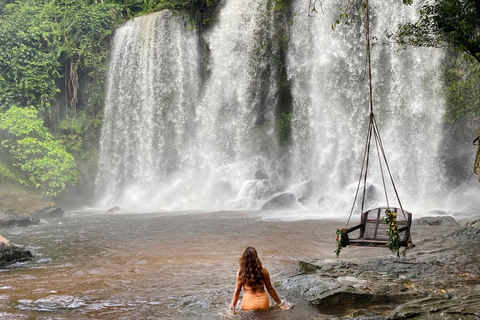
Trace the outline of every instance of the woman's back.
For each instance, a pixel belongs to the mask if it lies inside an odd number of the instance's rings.
[[[242,310],[248,310],[269,309],[269,299],[265,288],[278,305],[280,305],[281,301],[278,297],[276,292],[271,283],[269,274],[267,269],[263,268],[256,251],[253,247],[248,247],[245,251],[240,259],[240,268],[237,273],[236,287],[230,307],[233,312],[243,287],[244,293],[242,301]]]

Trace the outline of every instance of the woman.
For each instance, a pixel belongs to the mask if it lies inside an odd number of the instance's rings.
[[[230,306],[230,311],[234,312],[243,286],[244,291],[241,309],[244,310],[250,310],[269,309],[269,299],[265,291],[265,288],[280,308],[284,309],[287,307],[281,301],[271,283],[269,274],[267,269],[263,268],[256,251],[254,247],[248,247],[240,258],[240,268],[237,273],[236,284],[236,288]]]

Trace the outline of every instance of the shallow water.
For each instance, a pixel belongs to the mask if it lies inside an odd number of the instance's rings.
[[[204,319],[224,319],[233,291],[240,253],[248,246],[256,247],[264,265],[269,270],[274,283],[295,275],[299,260],[307,258],[334,258],[336,228],[343,227],[346,221],[321,220],[286,221],[266,220],[255,211],[244,212],[194,213],[190,212],[136,214],[118,213],[114,214],[78,212],[66,214],[63,218],[46,221],[37,226],[2,230],[2,235],[14,242],[32,248],[36,255],[36,260],[0,272],[0,318],[5,319]],[[358,311],[359,306],[348,309],[321,311],[305,303],[299,292],[291,292],[279,286],[276,291],[291,305],[287,311],[274,310],[242,314],[241,319],[327,319],[334,316],[352,316]],[[354,250],[348,248],[340,255],[343,260],[354,260],[381,257],[392,257],[387,249],[377,248]],[[424,228],[417,238],[419,244],[412,255],[421,256],[419,246],[435,233]],[[370,309],[369,315],[388,313],[394,306],[362,306]],[[427,250],[422,254],[432,254]]]

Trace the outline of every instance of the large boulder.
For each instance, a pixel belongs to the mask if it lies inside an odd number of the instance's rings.
[[[276,196],[275,196],[264,204],[261,208],[261,210],[278,210],[289,209],[293,207],[297,204],[297,201],[295,195],[291,193],[282,193]]]
[[[4,267],[7,265],[18,262],[22,262],[30,260],[33,257],[30,251],[27,250],[20,246],[11,243],[6,239],[0,235],[0,268]]]
[[[425,226],[459,226],[459,224],[453,217],[449,216],[440,216],[436,217],[424,217],[414,220],[413,223],[414,225]]]

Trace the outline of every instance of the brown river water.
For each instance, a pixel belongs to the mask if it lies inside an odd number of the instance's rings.
[[[335,231],[346,223],[341,220],[325,220],[279,221],[262,218],[257,211],[245,212],[192,213],[188,212],[139,214],[78,212],[68,213],[62,218],[46,221],[37,226],[1,230],[2,235],[12,242],[30,247],[36,255],[36,260],[0,271],[0,319],[227,319],[226,314],[233,292],[240,253],[248,246],[255,246],[263,263],[270,272],[273,283],[295,275],[299,260],[309,258],[334,259]],[[289,309],[284,311],[275,309],[244,314],[236,317],[242,319],[326,319],[351,315],[356,310],[343,307],[326,314],[305,302],[298,292],[290,292],[280,286],[276,288],[279,296],[287,301]],[[342,252],[341,259],[354,260],[382,257],[395,259],[386,248],[347,249]],[[414,229],[413,236],[420,244],[414,251],[421,251],[421,240],[433,236],[434,231],[422,232],[420,240]],[[373,306],[381,310],[390,306]]]

